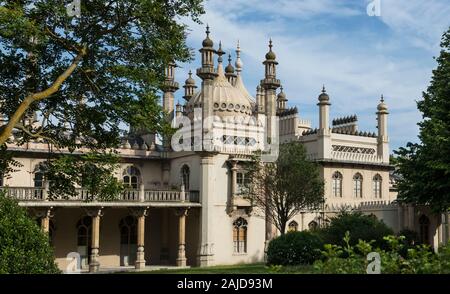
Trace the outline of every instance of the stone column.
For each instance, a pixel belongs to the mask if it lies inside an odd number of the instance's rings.
[[[139,208],[134,211],[134,214],[137,218],[137,252],[135,264],[135,268],[136,270],[140,270],[145,269],[146,262],[145,259],[145,220],[148,212],[148,208]]]
[[[31,210],[31,214],[38,219],[40,219],[41,225],[42,232],[49,233],[50,223],[50,219],[53,217],[54,213],[53,207],[47,207],[49,208],[39,209],[33,209]]]
[[[234,211],[235,209],[234,202],[235,204],[235,198],[237,194],[237,169],[238,171],[237,165],[237,161],[231,161],[231,196],[229,202],[229,211],[230,213]]]
[[[103,215],[103,213],[102,208],[96,208],[98,209],[87,210],[88,215],[92,217],[92,230],[91,251],[89,267],[89,272],[98,272],[99,268],[100,268],[99,255],[99,247],[100,225],[100,220]]]
[[[185,231],[186,218],[188,211],[189,208],[180,208],[176,210],[176,215],[177,215],[179,219],[178,230],[178,252],[176,261],[176,265],[180,267],[185,267],[186,265],[186,257],[185,252],[186,244],[185,240],[186,230]]]
[[[215,192],[214,188],[214,184],[211,179],[214,179],[214,157],[210,154],[206,153],[202,155],[200,162],[200,202],[202,205],[200,213],[199,244],[197,259],[197,264],[200,266],[208,266],[214,264],[214,249],[212,225],[214,210],[213,200]]]
[[[304,222],[305,222],[304,218],[305,212],[301,212],[301,231],[304,231],[305,229],[305,227]]]
[[[168,247],[169,243],[169,239],[168,232],[169,228],[168,223],[169,221],[168,208],[163,208],[162,211],[161,219],[162,217],[161,224],[161,245],[160,260],[161,264],[166,265],[169,263],[169,251]]]

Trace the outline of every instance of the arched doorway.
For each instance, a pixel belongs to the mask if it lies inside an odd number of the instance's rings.
[[[137,222],[136,218],[131,216],[127,216],[122,219],[119,223],[120,235],[120,265],[125,266],[134,265],[136,260],[137,242]]]
[[[80,255],[81,263],[81,268],[83,269],[88,267],[90,261],[92,237],[92,218],[88,216],[85,216],[77,222],[77,251]]]
[[[419,239],[422,244],[430,244],[429,239],[429,229],[430,221],[428,217],[424,215],[421,215],[419,219]]]

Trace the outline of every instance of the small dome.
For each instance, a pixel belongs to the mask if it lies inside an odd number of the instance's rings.
[[[207,37],[203,40],[202,45],[204,47],[213,47],[213,42],[209,37],[209,36]]]
[[[284,92],[282,87],[281,86],[281,90],[280,92],[277,96],[277,100],[283,101],[287,100],[286,98],[286,94]]]
[[[265,54],[266,60],[274,60],[276,59],[276,55],[275,54],[272,50],[273,44],[272,46],[272,41],[270,38],[269,45],[269,52]]]
[[[226,73],[234,73],[234,68],[231,64],[230,62],[226,67],[225,70]]]
[[[189,76],[187,80],[186,78],[185,85],[188,86],[195,86],[195,81],[192,77],[192,73],[193,72],[189,71]]]
[[[318,100],[321,101],[329,101],[329,95],[326,93],[325,86],[323,86],[322,93],[319,95]]]
[[[378,111],[386,111],[388,110],[387,106],[384,102],[384,98],[382,94],[380,102],[377,107]]]
[[[268,60],[275,60],[276,58],[276,57],[275,53],[271,50],[265,55],[267,61]]]

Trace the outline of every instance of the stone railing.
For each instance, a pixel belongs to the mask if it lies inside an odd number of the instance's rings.
[[[104,200],[101,201],[136,202],[199,202],[199,191],[184,191],[184,189],[176,190],[145,190],[141,185],[140,189],[128,189],[119,195],[118,199]],[[86,189],[78,188],[75,195],[67,195],[49,198],[48,188],[24,187],[0,187],[0,190],[5,190],[7,196],[20,201],[74,201],[85,202],[94,200]]]

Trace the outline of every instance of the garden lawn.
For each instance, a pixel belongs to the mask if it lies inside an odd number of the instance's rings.
[[[135,272],[135,273],[156,274],[310,274],[314,273],[313,265],[285,266],[267,266],[264,264],[243,264],[239,265],[214,266],[208,267],[199,267],[180,269],[164,269],[152,271]]]

